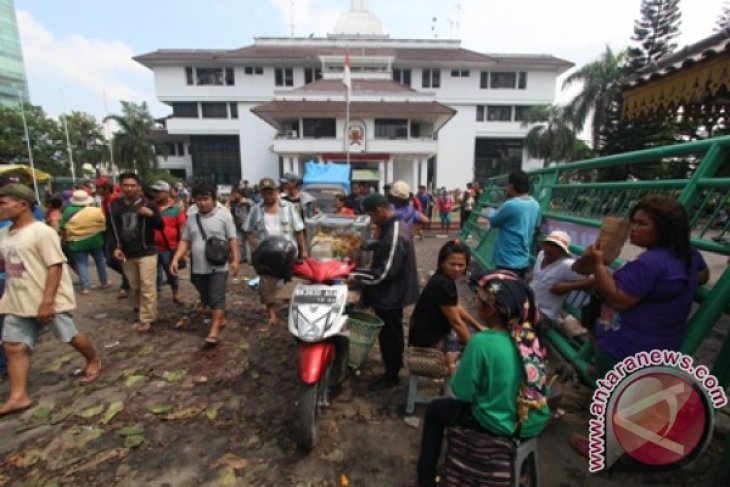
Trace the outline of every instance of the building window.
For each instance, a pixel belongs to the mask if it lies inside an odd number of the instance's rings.
[[[185,70],[186,77],[186,81],[187,85],[194,85],[193,68],[191,67],[186,67]]]
[[[488,87],[489,76],[489,72],[483,70],[480,74],[480,89],[487,89]]]
[[[485,121],[485,106],[481,105],[477,105],[479,106],[476,106],[476,121],[481,122]]]
[[[275,68],[275,86],[280,87],[293,87],[293,68]]]
[[[306,118],[302,120],[303,130],[303,136],[311,138],[336,138],[336,121],[334,118],[330,119],[308,119]]]
[[[469,77],[470,75],[470,71],[466,69],[453,69],[455,70],[451,70],[451,77]]]
[[[202,102],[201,105],[202,118],[224,118],[224,119],[228,117],[227,110],[227,104],[223,102]]]
[[[235,119],[239,118],[238,117],[238,106],[237,102],[231,102],[229,105],[230,114],[230,118]]]
[[[225,84],[229,86],[231,86],[235,85],[235,80],[234,69],[232,68],[225,68]]]
[[[511,121],[512,117],[511,110],[512,106],[487,106],[487,121]]]
[[[440,88],[440,69],[427,69],[422,70],[422,88]]]
[[[518,75],[518,89],[526,89],[527,85],[527,73],[525,72],[519,72]]]
[[[257,66],[245,66],[244,69],[244,74],[249,75],[262,75],[263,73],[263,67]]]
[[[304,72],[305,84],[308,84],[313,82],[316,80],[322,79],[322,72],[321,68],[305,68]]]
[[[411,69],[393,68],[393,80],[398,83],[405,84],[403,85],[411,86]]]
[[[490,87],[494,89],[514,89],[516,86],[516,73],[512,72],[490,72]]]
[[[198,108],[197,103],[193,102],[178,102],[172,103],[173,113],[173,117],[178,118],[198,118]]]
[[[182,142],[178,142],[177,145],[177,153],[175,153],[179,156],[184,156],[185,154],[185,144]]]
[[[224,72],[223,68],[196,68],[196,85],[223,85],[224,81],[223,76],[224,76]]]
[[[515,106],[514,109],[514,121],[523,121],[527,120],[527,117],[529,112],[532,107],[530,106]]]
[[[375,129],[374,132],[375,139],[406,139],[408,136],[408,119],[375,119],[374,124]]]
[[[216,182],[218,184],[237,184],[241,179],[241,163],[240,144],[238,136],[190,136],[190,153],[192,161],[193,177],[197,179],[204,179]]]

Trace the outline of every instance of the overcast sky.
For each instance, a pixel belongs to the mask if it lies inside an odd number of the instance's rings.
[[[155,116],[167,115],[170,108],[156,101],[152,72],[132,60],[132,56],[162,48],[235,48],[251,44],[256,36],[291,36],[293,22],[294,36],[324,35],[331,30],[338,16],[350,8],[350,0],[116,0],[15,0],[16,9],[32,101],[54,116],[64,111],[82,110],[102,118],[106,112],[103,93],[106,93],[108,112],[119,112],[119,100],[148,101]],[[617,50],[629,45],[634,21],[639,15],[640,0],[366,0],[367,9],[379,16],[390,36],[396,38],[461,38],[463,47],[480,52],[507,53],[547,53],[574,62],[578,66],[597,58],[608,44]],[[681,0],[682,16],[680,46],[693,43],[712,34],[715,21],[722,9],[723,0]],[[568,99],[571,93],[555,93],[559,100]]]

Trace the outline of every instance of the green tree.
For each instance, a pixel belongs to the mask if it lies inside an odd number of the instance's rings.
[[[528,156],[543,159],[543,166],[547,167],[551,162],[563,162],[570,159],[576,146],[576,132],[569,122],[569,118],[566,114],[564,108],[556,105],[542,105],[534,107],[529,111],[525,120],[521,125],[530,127],[525,139]]]
[[[94,168],[96,176],[100,175],[100,164],[109,159],[109,153],[106,149],[103,128],[92,114],[74,111],[69,115],[61,115],[58,124],[60,132],[59,137],[63,142],[63,149],[67,149],[64,126],[64,116],[68,129],[75,169],[77,177],[81,177],[83,164],[91,164]],[[60,158],[68,166],[68,150],[62,150]]]
[[[114,134],[113,141],[115,156],[115,162],[120,168],[135,171],[144,177],[152,171],[157,169],[157,155],[166,153],[164,147],[153,140],[151,135],[155,125],[155,118],[151,115],[146,101],[139,104],[127,101],[122,101],[122,113],[110,115],[103,120],[113,120],[120,129]]]
[[[583,66],[566,78],[563,84],[563,89],[577,82],[582,82],[581,90],[566,107],[565,112],[571,123],[577,131],[582,130],[588,117],[591,116],[591,141],[594,149],[600,151],[603,144],[601,140],[601,134],[607,119],[611,112],[612,92],[619,84],[622,73],[622,65],[624,58],[624,52],[614,53],[608,45],[604,52],[598,59]]]
[[[30,164],[22,118],[24,110],[35,167],[55,175],[68,175],[68,167],[63,165],[59,160],[60,141],[58,137],[58,126],[56,122],[47,116],[41,107],[32,105],[26,103],[21,106],[13,107],[0,106],[0,163],[7,164]]]
[[[679,27],[681,20],[681,12],[679,8],[679,0],[642,0],[640,10],[640,18],[634,21],[634,35],[630,38],[639,45],[628,49],[629,63],[633,70],[639,69],[655,62],[673,52],[677,45],[673,41],[680,34]]]

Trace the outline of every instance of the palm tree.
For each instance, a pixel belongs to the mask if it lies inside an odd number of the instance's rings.
[[[583,66],[566,78],[563,84],[563,89],[576,82],[582,82],[583,86],[580,93],[573,98],[566,107],[566,114],[577,131],[582,130],[588,117],[592,115],[591,140],[594,150],[599,151],[601,147],[600,133],[608,118],[608,114],[611,109],[613,89],[617,86],[623,72],[623,62],[625,58],[625,51],[614,53],[608,45],[605,52],[596,60]]]
[[[543,105],[533,107],[528,113],[526,119],[522,122],[522,126],[531,126],[526,136],[525,143],[529,156],[542,159],[544,168],[548,166],[550,162],[558,162],[570,159],[576,146],[576,132],[570,124],[564,108],[556,105]]]
[[[119,129],[114,135],[113,141],[115,152],[115,162],[122,168],[130,169],[144,175],[157,168],[157,155],[165,152],[162,147],[152,139],[151,134],[155,126],[155,120],[150,112],[146,102],[139,104],[133,102],[121,101],[122,109],[122,115],[113,114],[106,117],[104,121],[112,120],[118,124]]]

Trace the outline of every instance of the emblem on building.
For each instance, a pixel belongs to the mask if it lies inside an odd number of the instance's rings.
[[[345,150],[352,152],[364,152],[366,149],[365,124],[359,120],[354,121],[350,121],[346,128],[346,145]]]

